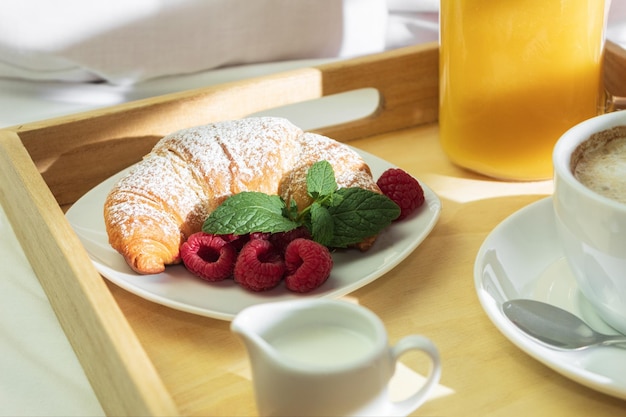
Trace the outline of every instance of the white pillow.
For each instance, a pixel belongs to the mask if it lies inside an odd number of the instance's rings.
[[[385,0],[92,0],[4,0],[0,5],[0,76],[47,80],[89,81],[102,79],[115,84],[126,84],[166,75],[190,73],[229,65],[309,58],[340,57],[382,51],[385,47],[387,12]]]

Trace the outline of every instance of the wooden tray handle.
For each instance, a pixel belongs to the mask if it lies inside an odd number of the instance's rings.
[[[438,50],[436,44],[429,44],[313,67],[307,68],[142,100],[67,117],[19,126],[13,128],[18,134],[60,205],[70,205],[87,191],[111,175],[136,162],[152,148],[156,141],[166,134],[184,128],[216,121],[239,118],[265,110],[362,88],[376,88],[380,95],[379,109],[371,115],[361,120],[326,129],[324,133],[343,141],[436,121],[437,117],[437,70]]]
[[[342,142],[436,121],[438,116],[438,47],[435,42],[333,63],[147,99],[71,116],[14,127],[21,139],[59,204],[63,207],[69,206],[87,191],[105,179],[139,160],[164,135],[179,129],[216,121],[243,117],[265,110],[363,88],[375,88],[380,96],[379,107],[370,115],[358,120],[317,130]],[[626,96],[626,51],[614,43],[607,42],[605,65],[606,85],[612,94]]]

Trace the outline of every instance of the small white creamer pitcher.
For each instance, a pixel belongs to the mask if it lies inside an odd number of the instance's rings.
[[[368,416],[405,416],[419,407],[438,382],[441,374],[441,365],[437,348],[429,339],[418,335],[410,335],[403,338],[394,346],[389,346],[386,331],[382,322],[373,312],[361,306],[347,302],[325,299],[305,299],[261,304],[244,309],[232,321],[231,330],[243,339],[249,355],[258,411],[263,416],[344,416],[349,415]],[[398,357],[410,350],[419,350],[428,355],[433,364],[425,383],[406,399],[395,403],[388,398],[388,383],[393,375]]]

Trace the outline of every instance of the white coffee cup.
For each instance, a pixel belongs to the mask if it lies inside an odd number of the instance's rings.
[[[427,338],[417,335],[405,336],[394,346],[389,346],[383,322],[370,310],[353,303],[326,299],[305,299],[261,304],[245,309],[236,316],[230,328],[243,339],[249,355],[258,411],[262,416],[394,416],[407,415],[419,407],[439,381],[441,370],[439,354],[434,344]],[[432,362],[431,370],[423,385],[415,387],[415,393],[405,400],[394,402],[389,399],[387,388],[399,357],[410,350],[417,350],[426,354]]]
[[[553,201],[558,235],[568,262],[582,293],[603,320],[620,332],[626,333],[626,204],[611,199],[593,191],[578,181],[572,170],[573,161],[572,156],[580,144],[588,140],[599,132],[606,132],[619,126],[626,126],[626,111],[619,111],[592,118],[577,125],[564,133],[555,146],[553,154],[554,174],[554,188]]]

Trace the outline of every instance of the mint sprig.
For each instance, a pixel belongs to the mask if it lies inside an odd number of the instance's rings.
[[[203,232],[219,234],[234,234],[239,235],[254,232],[271,232],[271,233],[288,231],[296,228],[298,224],[284,215],[285,204],[283,199],[276,195],[269,195],[259,192],[241,192],[227,198],[205,221],[203,225]]]
[[[329,198],[338,188],[335,178],[334,171],[331,164],[326,161],[321,161],[312,165],[307,172],[307,192],[314,200],[328,196]]]
[[[321,161],[312,165],[307,172],[307,191],[314,203],[300,211],[293,200],[287,204],[281,197],[257,192],[242,192],[229,197],[205,220],[202,230],[207,233],[218,234],[244,234],[256,232],[264,232],[275,233],[284,232],[303,226],[308,228],[314,240],[328,247],[345,248],[377,234],[399,216],[400,208],[386,196],[358,187],[338,188],[332,166],[326,161]]]

